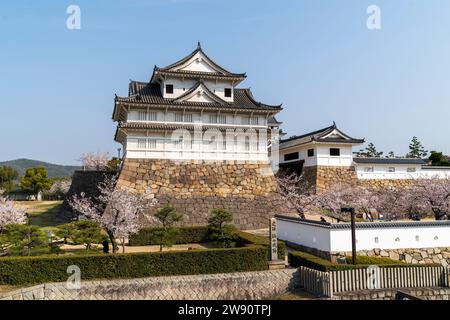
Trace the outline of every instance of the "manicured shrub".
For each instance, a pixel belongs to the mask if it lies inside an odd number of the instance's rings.
[[[270,256],[270,239],[266,237],[256,235],[245,232],[239,231],[238,233],[237,246],[241,247],[241,246],[253,244],[254,245],[260,245],[266,247],[267,247],[267,253],[269,258]],[[285,256],[285,243],[282,241],[278,241],[278,258],[284,260]]]
[[[3,230],[0,241],[2,242],[1,247],[4,248],[8,255],[18,255],[27,256],[43,254],[49,252],[49,241],[47,236],[40,228],[36,226],[17,224],[9,224]]]
[[[237,228],[230,223],[233,221],[233,215],[228,211],[224,209],[219,209],[212,210],[212,215],[208,221],[209,235],[210,240],[219,244],[224,248],[228,247],[232,247],[236,245],[236,240],[238,239]]]
[[[100,226],[97,222],[90,220],[79,220],[63,225],[57,227],[56,233],[57,237],[62,238],[66,244],[69,241],[74,244],[83,244],[86,248],[86,250],[90,250],[93,244],[99,243],[105,238],[102,234],[102,230]]]
[[[208,226],[202,226],[200,227],[186,227],[178,228],[178,232],[174,239],[175,244],[200,243],[208,242]],[[137,234],[133,234],[129,240],[129,245],[132,246],[159,245],[158,241],[157,236],[161,228],[142,228]]]
[[[83,255],[48,257],[12,257],[0,258],[0,285],[19,285],[52,282],[66,281],[68,277],[67,266],[76,265],[80,268],[82,280],[97,279],[130,278],[182,275],[223,273],[267,270],[267,248],[259,246],[249,246],[241,248],[220,249],[160,252],[156,253],[116,254]]]
[[[397,264],[403,265],[406,263],[398,260],[394,260],[386,257],[366,256],[357,256],[356,259],[356,263],[358,264],[371,265],[399,265]],[[346,257],[346,262],[349,264],[353,263],[352,262],[352,257]]]
[[[182,214],[178,213],[175,207],[168,205],[156,211],[155,218],[162,224],[162,228],[161,228],[154,232],[157,243],[160,247],[160,251],[161,253],[164,247],[170,247],[176,244],[176,237],[178,233],[178,228],[174,227],[175,223],[180,222],[183,218]]]

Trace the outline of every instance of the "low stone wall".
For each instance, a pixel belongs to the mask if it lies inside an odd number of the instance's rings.
[[[394,289],[372,290],[367,290],[355,292],[349,292],[336,294],[331,298],[327,300],[395,300],[396,294],[398,290],[400,290],[404,292],[424,300],[450,300],[450,288],[419,288],[421,289]]]
[[[276,193],[277,187],[275,178],[268,163],[209,161],[177,161],[150,159],[126,159],[119,177],[118,185],[135,189],[142,192],[150,186],[159,204],[151,210],[150,214],[166,204],[174,205],[179,212],[184,214],[183,225],[188,226],[206,225],[212,209],[219,208],[225,208],[234,214],[234,224],[241,229],[254,229],[267,228],[269,219],[276,213],[285,212],[289,215],[289,210],[280,196]]]
[[[422,249],[390,249],[388,250],[378,249],[357,251],[357,255],[366,256],[386,257],[391,259],[413,264],[440,264],[445,267],[450,265],[450,248],[427,248]],[[333,253],[334,256],[351,256],[351,252],[341,252],[339,253]]]
[[[268,298],[285,293],[296,288],[298,274],[296,269],[276,270],[227,274],[160,277],[124,280],[81,281],[81,289],[68,290],[65,283],[50,283],[0,294],[0,300],[245,300],[254,300]]]

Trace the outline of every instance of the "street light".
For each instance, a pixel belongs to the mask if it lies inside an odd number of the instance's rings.
[[[344,213],[350,213],[351,219],[351,227],[352,247],[352,264],[355,265],[356,265],[356,231],[355,216],[355,212],[354,208],[341,208],[341,212]]]

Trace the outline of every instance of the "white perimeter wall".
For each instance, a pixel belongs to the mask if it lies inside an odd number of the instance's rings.
[[[315,248],[324,251],[331,251],[330,234],[329,229],[325,228],[318,227],[314,225],[301,224],[283,220],[277,219],[278,227],[278,239],[285,241],[287,241],[312,248]]]
[[[356,250],[369,250],[377,248],[382,249],[430,248],[443,247],[450,247],[450,225],[444,222],[440,223],[438,222],[436,226],[428,226],[424,225],[420,226],[396,227],[377,227],[356,229]],[[351,232],[350,228],[340,229],[331,228],[295,221],[289,221],[278,219],[278,238],[304,246],[317,249],[328,252],[332,252],[343,251],[347,252],[352,250],[351,243]]]

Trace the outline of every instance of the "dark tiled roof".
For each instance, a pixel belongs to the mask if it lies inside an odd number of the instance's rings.
[[[404,221],[382,222],[356,222],[356,229],[367,229],[390,228],[407,228],[430,227],[443,227],[450,226],[450,221],[442,220],[444,221]],[[312,225],[319,227],[330,229],[351,229],[351,224],[346,222],[342,223],[331,223],[312,220],[303,219],[296,217],[289,216],[276,214],[275,217],[279,220],[283,220],[301,224]]]
[[[248,109],[271,110],[277,111],[281,110],[281,105],[274,106],[265,104],[255,101],[249,89],[234,88],[234,102],[225,104],[216,103],[194,102],[176,102],[175,99],[169,99],[163,98],[160,88],[160,85],[155,83],[148,83],[132,81],[129,86],[129,97],[120,97],[116,96],[115,101],[117,102],[156,105],[178,106],[183,107],[182,106],[215,107],[235,109]]]
[[[319,130],[298,136],[294,136],[287,139],[281,140],[280,143],[285,143],[298,140],[298,141],[303,140],[301,143],[305,143],[314,141],[319,142],[342,143],[349,143],[358,144],[366,142],[364,139],[356,139],[348,136],[338,129],[334,122],[333,125]],[[347,137],[347,139],[335,138],[323,138],[335,130],[337,130],[342,136]]]
[[[228,71],[216,63],[210,58],[206,54],[202,49],[199,42],[196,51],[195,49],[192,53],[176,62],[165,67],[155,67],[155,71],[168,71],[173,72],[171,69],[175,68],[183,64],[188,61],[199,52],[203,54],[210,64],[214,66],[219,72],[209,73],[210,74],[226,76],[238,78],[245,78],[247,74],[243,73],[233,73]],[[205,74],[202,72],[181,71],[187,74]]]
[[[353,161],[358,164],[395,164],[416,165],[424,165],[425,163],[422,159],[404,158],[374,158],[366,157],[368,158],[360,157],[354,157]]]
[[[178,70],[174,71],[168,70],[162,70],[155,66],[154,72],[151,79],[151,83],[155,80],[155,76],[159,74],[169,76],[175,76],[192,78],[207,79],[214,79],[218,78],[227,79],[232,79],[243,80],[247,76],[244,74],[224,74],[216,72],[206,72],[194,71]]]

